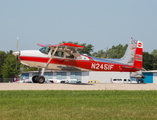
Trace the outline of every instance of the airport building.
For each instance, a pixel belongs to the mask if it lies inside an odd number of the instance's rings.
[[[145,83],[157,83],[157,70],[153,70],[151,71],[143,71],[142,74],[145,75],[145,80],[144,78]]]
[[[66,82],[67,79],[70,83],[87,83],[91,80],[96,81],[102,83],[111,83],[111,79],[116,79],[121,78],[130,79],[130,72],[101,72],[89,71],[85,72],[77,71],[73,72],[61,71],[56,71],[46,70],[44,74],[45,80],[45,81],[50,80],[54,80],[55,83],[55,80],[61,80]],[[21,80],[27,79],[31,80],[33,76],[38,74],[38,71],[31,71],[29,72],[23,72],[21,76]]]
[[[87,71],[83,72],[79,71],[70,71],[72,72],[66,71],[60,71],[46,70],[44,74],[45,80],[46,81],[50,80],[55,82],[55,80],[62,80],[63,82],[67,80],[70,82],[68,83],[87,83],[91,80],[100,82],[101,83],[112,83],[111,79],[132,79],[130,80],[135,81],[140,77],[136,76],[132,76],[130,72],[105,72]],[[157,70],[152,70],[154,71],[142,71],[142,74],[145,75],[145,79],[143,79],[145,83],[157,83]],[[32,78],[33,76],[38,74],[38,71],[30,71],[28,72],[23,72],[21,76],[21,80],[27,79],[28,80],[32,80]]]

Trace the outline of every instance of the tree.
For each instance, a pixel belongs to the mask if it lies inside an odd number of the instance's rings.
[[[16,70],[16,56],[15,56],[11,54],[9,54],[4,61],[4,63],[2,67],[2,72],[3,78],[11,78],[16,75],[19,75],[20,73],[20,63],[18,60],[17,63],[18,61],[17,68]]]
[[[100,58],[118,58],[116,59],[123,57],[128,46],[127,44],[124,46],[120,44],[116,46],[113,45],[112,48],[106,50],[106,52],[102,50],[98,51],[99,52],[94,52],[92,55],[92,56]]]
[[[105,51],[101,50],[97,52],[93,52],[92,55],[93,56],[99,58],[106,58],[107,57],[107,53]]]
[[[151,52],[151,56],[152,55],[156,57],[157,57],[157,49],[155,49]]]
[[[7,55],[10,55],[14,52],[11,50],[9,51],[7,51]]]
[[[123,57],[125,53],[128,46],[128,44],[124,45],[124,46],[120,44],[116,46],[113,45],[112,48],[110,48],[107,52],[109,58],[114,58],[118,59]]]
[[[84,46],[83,50],[80,52],[83,54],[91,55],[91,52],[93,52],[94,46],[91,44],[85,44],[87,43],[80,44],[77,42],[67,41],[69,42],[63,41],[60,43],[70,43],[79,45]]]
[[[147,70],[151,70],[155,69],[153,70],[157,69],[157,61],[156,57],[155,57],[151,54],[150,54],[147,52],[143,52],[143,68],[145,68]]]
[[[22,72],[33,71],[38,71],[38,68],[26,66],[27,65],[21,65],[21,68],[23,68]]]
[[[86,43],[84,43],[79,45],[84,46],[83,51],[82,49],[81,53],[89,55],[91,55],[91,52],[93,52],[94,46],[90,44],[86,45]]]
[[[0,51],[0,78],[2,78],[2,66],[7,55],[4,51]]]

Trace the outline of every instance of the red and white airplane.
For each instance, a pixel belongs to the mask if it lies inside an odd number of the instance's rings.
[[[130,44],[129,44],[124,56],[120,59],[103,59],[92,57],[87,55],[81,54],[77,51],[81,51],[84,47],[79,45],[68,43],[59,44],[55,45],[48,45],[36,44],[42,47],[41,49],[37,50],[27,50],[17,51],[13,53],[15,56],[19,56],[20,60],[21,63],[28,66],[33,67],[39,68],[39,74],[32,77],[32,81],[35,83],[43,83],[45,82],[44,73],[45,69],[62,70],[74,70],[78,69],[82,71],[99,71],[110,72],[114,71],[127,72],[133,72],[137,71],[142,70],[142,63],[143,47],[143,43],[137,40],[136,41],[131,38]]]

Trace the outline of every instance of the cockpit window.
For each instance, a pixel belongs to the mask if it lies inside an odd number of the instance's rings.
[[[59,57],[63,57],[73,59],[75,59],[74,55],[69,51],[67,52],[60,51],[56,51],[54,55],[54,56]],[[43,48],[39,49],[40,52],[44,54],[48,54],[50,51],[50,48],[48,46],[44,46],[46,47],[41,47]],[[51,50],[51,54],[50,52],[51,55],[53,54],[55,50]]]
[[[50,50],[51,49],[47,46],[44,47],[38,50],[42,53],[47,54],[48,54]]]
[[[56,51],[54,55],[55,56],[60,57],[64,57],[64,52],[58,51]],[[51,55],[53,54],[54,50],[52,50]]]

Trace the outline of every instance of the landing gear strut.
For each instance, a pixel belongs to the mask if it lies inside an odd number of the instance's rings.
[[[32,77],[32,81],[35,83],[38,83],[43,84],[45,81],[44,73],[46,68],[47,68],[49,64],[56,52],[58,48],[58,46],[57,46],[54,51],[47,63],[45,63],[44,67],[42,69],[40,68],[38,73],[39,74]],[[41,72],[41,76],[40,75]],[[41,70],[42,70],[43,71],[41,71]]]

